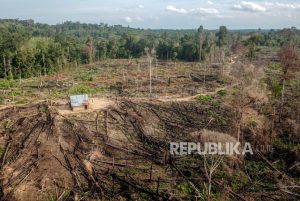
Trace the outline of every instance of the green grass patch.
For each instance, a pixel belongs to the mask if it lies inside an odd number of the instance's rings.
[[[99,70],[95,68],[87,70],[85,69],[77,72],[74,78],[75,81],[93,81],[95,77],[99,74]]]
[[[268,65],[268,67],[267,65],[268,69],[273,70],[281,71],[281,65],[277,63],[272,63]]]
[[[261,161],[248,161],[247,160],[246,167],[251,175],[251,173],[257,174],[255,173],[262,172],[268,170],[269,170],[269,168],[268,164],[265,163]]]
[[[20,96],[24,93],[23,92],[22,90],[18,88],[16,88],[12,89],[9,93],[10,98],[11,97],[15,97]]]
[[[0,89],[7,89],[14,88],[19,86],[19,82],[15,80],[10,80],[0,79]]]
[[[49,95],[50,99],[63,99],[68,97],[68,91],[60,90],[61,91],[55,90],[51,91],[51,94]]]
[[[296,151],[300,152],[300,145],[299,143],[295,143],[291,141],[288,139],[277,138],[273,140],[273,144],[274,148],[275,148],[283,152],[291,151],[294,150],[298,150]]]
[[[254,128],[258,126],[258,124],[254,118],[251,118],[248,122],[248,126],[252,128]]]
[[[183,183],[179,183],[176,187],[176,188],[179,192],[181,196],[186,197],[187,197],[193,194],[194,192],[194,191],[191,185],[190,184],[186,182],[181,182]]]
[[[235,191],[241,190],[248,182],[249,178],[242,172],[240,171],[236,173],[230,177],[229,176],[230,184],[231,188]]]
[[[220,114],[214,111],[209,108],[207,108],[206,111],[208,115],[216,120],[220,123],[222,124],[226,124],[226,118],[224,117]]]
[[[200,95],[196,97],[197,100],[202,101],[212,101],[213,99],[214,98],[208,95]]]
[[[81,85],[77,85],[73,87],[69,90],[69,94],[71,95],[82,94],[90,94],[103,93],[105,91],[103,87],[93,87],[83,84],[79,84]]]
[[[227,95],[227,91],[225,90],[220,90],[216,93],[220,96],[223,97]]]
[[[24,99],[18,99],[16,102],[16,104],[25,104],[29,103],[29,100],[27,99],[22,98]]]

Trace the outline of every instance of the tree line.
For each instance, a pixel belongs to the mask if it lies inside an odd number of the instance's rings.
[[[111,26],[102,23],[98,24],[90,24],[75,22],[66,22],[62,24],[52,25],[36,23],[32,20],[1,19],[0,22],[0,78],[12,79],[20,77],[28,77],[51,74],[65,68],[107,59],[130,58],[139,58],[145,55],[145,48],[155,48],[156,55],[157,59],[166,60],[200,61],[213,61],[222,54],[228,54],[231,48],[236,48],[241,43],[253,47],[257,45],[268,46],[279,46],[283,43],[286,30],[278,30],[246,32],[229,31],[226,26],[222,26],[217,30],[207,31],[201,25],[198,29],[192,30],[152,30],[136,29],[117,25]],[[295,34],[299,36],[298,30],[294,29]]]

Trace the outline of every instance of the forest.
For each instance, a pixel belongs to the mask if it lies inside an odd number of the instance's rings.
[[[242,44],[249,47],[249,56],[253,57],[257,46],[278,47],[282,45],[288,37],[292,40],[299,41],[299,31],[294,28],[279,30],[249,30],[245,32],[237,31],[230,31],[224,26],[220,26],[219,30],[205,30],[202,25],[198,29],[192,30],[150,30],[136,29],[119,25],[110,26],[102,23],[98,24],[88,24],[76,22],[66,22],[62,24],[51,25],[36,23],[32,20],[21,20],[1,19],[0,24],[0,77],[9,79],[20,78],[18,77],[26,78],[34,76],[45,75],[56,72],[66,67],[74,66],[91,63],[107,59],[120,59],[139,58],[145,55],[145,48],[150,48],[155,50],[155,57],[160,60],[203,61],[212,60],[212,57],[223,57],[229,54],[230,50],[236,48]]]

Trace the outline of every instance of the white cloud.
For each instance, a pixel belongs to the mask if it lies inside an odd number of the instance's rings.
[[[124,18],[124,19],[127,23],[140,22],[144,20],[142,17],[137,16],[133,17],[127,16],[125,17]]]
[[[261,5],[253,2],[243,1],[241,3],[233,6],[233,9],[238,10],[244,11],[255,12],[265,12],[267,9]]]
[[[176,8],[175,6],[171,5],[167,6],[166,9],[168,11],[175,12],[183,14],[187,14],[188,12],[188,11],[182,8]]]
[[[266,6],[274,6],[274,3],[270,2],[264,2],[263,4]]]
[[[209,0],[210,1],[207,1],[208,4],[213,5],[214,3],[213,2]]]
[[[190,12],[195,13],[206,15],[206,14],[211,15],[218,14],[220,13],[217,9],[213,8],[197,8],[195,9],[191,9]]]
[[[128,16],[127,15],[124,19],[125,21],[129,23],[133,22],[132,18]]]
[[[140,4],[139,6],[138,4],[138,8],[143,9],[145,8],[145,6]]]
[[[167,6],[166,9],[168,11],[184,14],[193,15],[200,15],[204,17],[213,16],[219,15],[220,13],[217,9],[213,8],[195,8],[191,9],[177,8],[174,6]]]
[[[275,3],[276,6],[281,8],[296,9],[300,9],[300,4],[290,4],[278,3],[279,2]]]

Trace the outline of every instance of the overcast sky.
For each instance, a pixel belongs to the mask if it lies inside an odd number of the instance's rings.
[[[300,0],[294,0],[262,1],[254,0],[250,1],[228,0],[0,0],[0,18],[8,18],[33,19],[38,22],[48,23],[52,24],[61,23],[68,20],[92,23],[98,23],[102,22],[110,25],[119,24],[127,26],[145,28],[171,28],[175,29],[188,28],[197,28],[201,24],[208,29],[213,29],[217,28],[221,25],[225,25],[229,28],[233,29],[258,28],[281,28],[294,26],[300,29]]]

